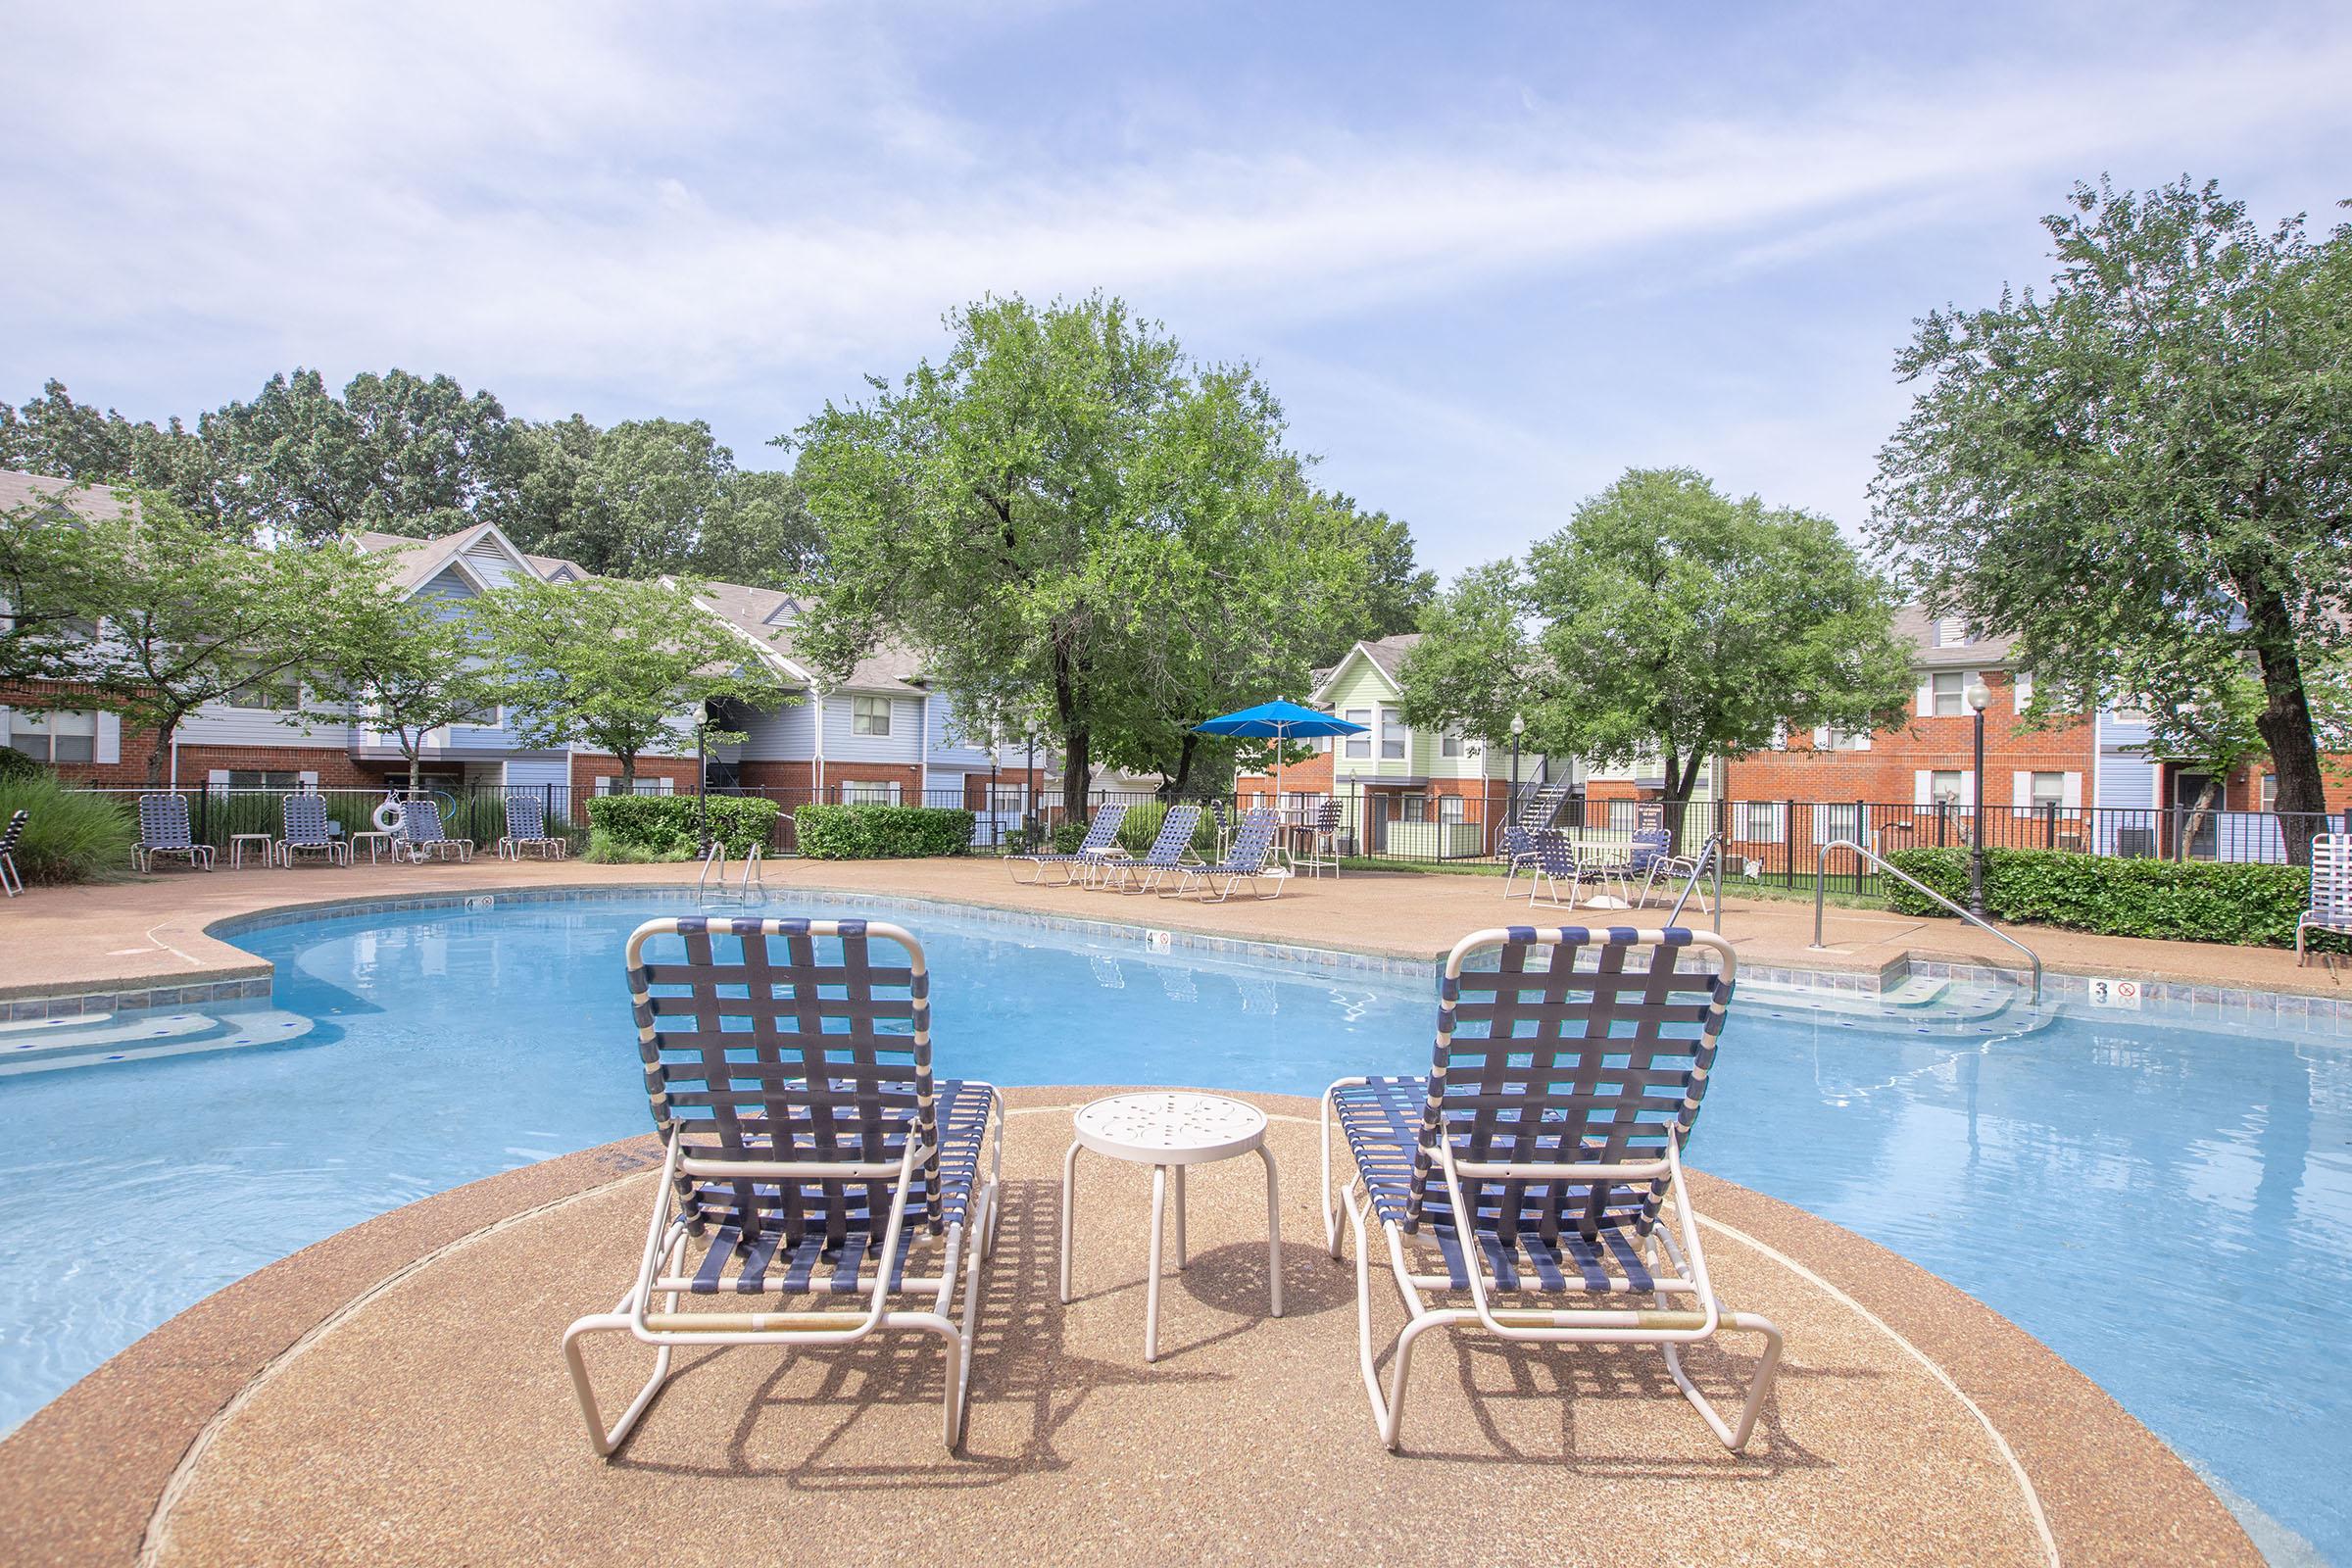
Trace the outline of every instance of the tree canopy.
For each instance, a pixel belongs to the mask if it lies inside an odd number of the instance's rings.
[[[1096,761],[1161,770],[1171,789],[1185,788],[1204,749],[1189,726],[1236,705],[1303,690],[1315,658],[1352,637],[1388,571],[1394,600],[1410,597],[1409,542],[1399,564],[1396,526],[1311,489],[1303,461],[1284,448],[1281,407],[1249,367],[1196,366],[1158,324],[1138,320],[1121,301],[1099,295],[1039,309],[1018,298],[981,300],[948,318],[955,340],[939,362],[924,361],[895,385],[875,378],[870,401],[827,408],[796,433],[799,477],[825,543],[797,648],[836,677],[885,637],[903,637],[970,722],[1039,723],[1062,745],[1065,808],[1078,813]],[[1209,748],[1229,762],[1229,742]]]
[[[1668,801],[1687,801],[1707,757],[1760,752],[1789,733],[1825,725],[1867,732],[1899,721],[1910,702],[1909,652],[1893,634],[1890,592],[1824,516],[1727,497],[1690,469],[1634,469],[1580,505],[1562,530],[1533,545],[1524,561],[1495,562],[1465,574],[1423,617],[1424,636],[1403,663],[1404,716],[1415,726],[1455,728],[1495,745],[1506,744],[1513,715],[1524,716],[1528,745],[1607,765],[1661,760]]]
[[[392,738],[408,762],[410,791],[419,789],[422,750],[430,733],[452,723],[476,720],[499,707],[505,695],[468,603],[430,596],[406,597],[387,591],[354,597],[347,607],[349,618],[318,659],[309,713],[330,723],[350,722],[355,712],[362,727]]]
[[[773,707],[784,695],[743,637],[697,607],[690,586],[670,582],[601,578],[566,584],[516,582],[472,600],[471,612],[487,635],[487,655],[514,727],[527,747],[552,748],[575,742],[617,758],[624,791],[633,787],[638,756],[664,740],[685,737],[706,704],[723,698]]]
[[[2063,212],[2045,219],[2058,268],[2046,293],[2008,293],[1987,308],[1930,313],[1897,367],[1919,389],[1912,411],[1880,455],[1872,526],[1875,544],[1931,610],[2015,636],[2020,662],[2035,673],[2035,708],[2129,705],[2149,710],[2159,754],[2203,758],[2216,715],[2242,704],[2241,683],[2256,683],[2251,722],[2277,766],[2280,811],[2324,810],[2320,751],[2352,743],[2327,716],[2343,705],[2314,696],[2315,684],[2339,687],[2352,630],[2352,228],[2313,241],[2298,217],[2264,231],[2215,186],[2182,181],[2144,193],[2078,185]],[[2305,860],[2309,844],[2289,834],[2292,858]]]

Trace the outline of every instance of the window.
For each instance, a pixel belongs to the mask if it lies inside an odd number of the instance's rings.
[[[1861,842],[1861,809],[1856,803],[1818,805],[1814,807],[1814,841],[1817,845],[1839,839],[1851,842]]]
[[[2260,776],[2259,787],[2260,809],[2265,812],[2275,812],[2277,808],[2278,782],[2276,773],[2265,773]]]
[[[1439,821],[1448,824],[1460,824],[1466,820],[1466,802],[1463,797],[1452,795],[1438,796]]]
[[[1735,818],[1734,838],[1751,842],[1774,843],[1783,839],[1782,803],[1764,802],[1740,803]]]
[[[1932,695],[1931,711],[1934,716],[1962,716],[1968,712],[1965,695],[1967,677],[1964,671],[1938,671],[1932,675]]]
[[[638,776],[634,781],[633,793],[637,795],[669,795],[674,793],[674,781],[666,777]],[[598,775],[594,781],[593,792],[600,796],[620,793],[617,775]]]
[[[1932,803],[1957,805],[1962,802],[1964,775],[1959,769],[1934,770],[1930,776],[1930,799]]]
[[[1830,751],[1848,751],[1868,749],[1871,737],[1867,733],[1842,730],[1835,726],[1827,726],[1823,732],[1824,749]]]
[[[862,736],[887,736],[891,734],[892,701],[886,697],[854,696],[852,734]]]
[[[2032,704],[2034,687],[2033,674],[2021,671],[2014,675],[2012,682],[2014,710],[2024,713]]]
[[[1385,708],[1380,710],[1379,723],[1380,755],[1383,760],[1402,760],[1408,755],[1409,731],[1402,725],[1396,710]]]
[[[1464,754],[1464,738],[1459,732],[1448,730],[1441,733],[1440,754],[1444,759],[1460,759]]]
[[[2036,771],[2031,775],[2030,804],[2036,808],[2063,807],[2065,794],[2065,774],[2061,771]]]
[[[842,804],[897,805],[900,799],[900,784],[896,781],[867,781],[846,780],[840,786]]]
[[[215,786],[234,790],[260,790],[296,791],[304,786],[299,770],[266,770],[228,769],[224,780]]]
[[[10,747],[47,763],[95,761],[96,713],[84,711],[34,712],[20,711],[14,716]]]
[[[1368,759],[1372,756],[1369,729],[1373,716],[1371,710],[1349,710],[1343,714],[1347,721],[1364,727],[1365,732],[1350,734],[1346,739],[1346,757],[1352,759]]]
[[[1934,641],[1936,646],[1942,647],[1963,646],[1969,641],[1968,630],[1962,618],[1957,616],[1945,616],[1937,619],[1934,624]]]
[[[989,809],[993,812],[1001,814],[1021,814],[1027,809],[1026,788],[1018,784],[999,784],[991,794]]]
[[[283,673],[256,676],[230,690],[223,699],[227,707],[241,710],[288,711],[301,708],[300,683]]]
[[[503,724],[503,709],[500,705],[494,704],[486,708],[452,719],[453,724],[469,726],[495,728]]]

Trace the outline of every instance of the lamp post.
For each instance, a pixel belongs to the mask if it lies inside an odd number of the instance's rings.
[[[1509,723],[1512,750],[1510,789],[1506,814],[1506,826],[1516,821],[1516,800],[1519,784],[1521,739],[1525,728],[1524,716],[1515,712]]]
[[[696,735],[698,833],[698,856],[708,859],[711,842],[708,824],[707,794],[708,779],[707,739],[710,718],[709,703],[705,702],[699,709]]]
[[[1974,764],[1971,820],[1971,843],[1969,904],[1971,913],[1982,919],[1985,914],[1983,896],[1984,845],[1983,831],[1984,788],[1984,713],[1991,700],[1991,693],[1981,677],[1974,677],[1965,690],[1964,699],[1973,715],[1974,739]]]

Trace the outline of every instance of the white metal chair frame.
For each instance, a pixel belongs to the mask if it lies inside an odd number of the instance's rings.
[[[1561,829],[1542,829],[1533,835],[1534,849],[1527,868],[1531,878],[1528,902],[1531,909],[1540,898],[1556,907],[1571,908],[1576,905],[1586,869],[1585,861]],[[1568,890],[1562,895],[1559,884],[1564,876]],[[1511,877],[1506,876],[1506,891]]]
[[[1106,859],[1090,882],[1090,887],[1127,893],[1155,891],[1163,877],[1171,871],[1180,872],[1205,863],[1192,846],[1203,810],[1198,805],[1172,806],[1164,817],[1153,845],[1141,859],[1123,856]],[[1171,822],[1182,825],[1182,839],[1172,858],[1162,858],[1161,842],[1171,837]]]
[[[393,843],[395,855],[403,855],[414,864],[421,864],[431,859],[455,858],[464,862],[470,862],[475,846],[471,840],[449,837],[437,804],[424,801],[399,802],[400,820]],[[412,833],[411,818],[420,809],[429,813],[436,836],[418,837]]]
[[[1645,865],[1641,892],[1629,901],[1634,908],[1645,907],[1653,888],[1672,889],[1677,881],[1691,878],[1704,868],[1708,858],[1718,853],[1711,839],[1707,847],[1700,855],[1676,855],[1664,850],[1651,857]],[[1702,880],[1694,889],[1703,912],[1712,912],[1705,884]]]
[[[22,837],[29,818],[29,808],[19,808],[13,814],[5,829],[0,829],[0,891],[11,899],[22,894],[24,884],[14,860],[14,852]]]
[[[2295,946],[2299,968],[2308,962],[2307,933],[2316,930],[2352,934],[2352,834],[2320,834],[2312,840],[2310,906],[2298,917],[2295,932]]]
[[[281,836],[270,845],[270,857],[277,864],[291,869],[296,853],[323,854],[330,864],[340,863],[349,868],[353,863],[350,840],[331,836],[341,831],[325,818],[322,801],[318,814],[322,838],[297,841],[293,837],[294,803],[306,797],[288,796],[281,800]],[[313,794],[306,799],[320,799]]]
[[[184,799],[175,795],[150,796],[139,799],[140,837],[131,850],[134,869],[144,874],[152,872],[156,856],[186,856],[192,869],[211,871],[214,867],[215,852],[211,845],[196,842],[190,829]],[[149,842],[148,835],[150,827],[162,822],[167,814],[175,814],[181,842]],[[176,812],[172,812],[163,802],[176,802]]]
[[[507,832],[496,842],[495,853],[499,858],[520,860],[526,849],[536,849],[541,858],[568,858],[569,844],[567,839],[547,834],[543,805],[539,818],[537,835],[516,836],[513,831],[514,824],[510,818]],[[514,797],[510,797],[507,808],[511,814]],[[528,797],[534,806],[541,806],[538,797]]]
[[[1459,1238],[1471,1297],[1469,1307],[1432,1307],[1429,1296],[1454,1293],[1450,1273],[1415,1267],[1414,1248],[1429,1245],[1391,1219],[1380,1224],[1392,1272],[1408,1318],[1392,1345],[1394,1356],[1385,1393],[1374,1341],[1368,1226],[1375,1205],[1359,1169],[1335,1195],[1332,1183],[1334,1098],[1338,1091],[1369,1082],[1358,1077],[1338,1080],[1323,1096],[1321,1125],[1327,1250],[1334,1261],[1345,1256],[1339,1218],[1344,1207],[1355,1242],[1360,1374],[1383,1444],[1397,1450],[1414,1344],[1427,1332],[1475,1324],[1496,1338],[1519,1343],[1656,1345],[1677,1387],[1725,1447],[1738,1451],[1748,1442],[1775,1377],[1784,1343],[1781,1329],[1760,1314],[1726,1310],[1715,1294],[1680,1162],[1680,1135],[1666,1138],[1663,1158],[1618,1162],[1489,1163],[1459,1158],[1442,1119],[1431,1143],[1454,1216],[1472,1215],[1462,1181],[1663,1184],[1660,1205],[1672,1204],[1676,1224],[1652,1223],[1644,1246],[1652,1304],[1647,1308],[1498,1308],[1491,1298],[1504,1288],[1489,1279],[1481,1250],[1467,1233]],[[1705,1341],[1725,1329],[1760,1335],[1765,1346],[1736,1421],[1726,1421],[1690,1380],[1681,1362],[1681,1347]],[[1576,927],[1548,935],[1520,928],[1477,931],[1457,942],[1445,964],[1445,980],[1457,983],[1470,954],[1522,936],[1557,955],[1560,938],[1586,938]],[[1736,973],[1737,956],[1729,943],[1711,933],[1690,932],[1687,945],[1716,954],[1727,997]],[[1640,1295],[1621,1270],[1599,1283],[1579,1282],[1584,1295]],[[1628,933],[1638,943],[1674,961],[1660,930]],[[1437,1052],[1443,1061],[1451,1038],[1451,1007],[1442,1004]],[[1695,1309],[1669,1306],[1675,1298],[1695,1298]]]
[[[1176,888],[1159,893],[1162,898],[1185,897],[1197,892],[1203,895],[1201,902],[1227,903],[1238,885],[1248,881],[1253,897],[1262,900],[1278,899],[1290,873],[1287,868],[1268,864],[1275,855],[1274,838],[1280,827],[1273,808],[1252,808],[1233,834],[1233,848],[1217,864],[1182,866]],[[1262,891],[1263,882],[1272,882],[1273,892]]]
[[[1059,886],[1093,885],[1105,866],[1125,858],[1117,851],[1116,838],[1128,809],[1127,803],[1110,803],[1099,808],[1078,850],[1067,857],[1047,853],[1005,857],[1012,879],[1022,885],[1039,885],[1049,869],[1060,872]],[[1033,874],[1024,880],[1016,867],[1024,862],[1030,864]]]
[[[929,1147],[909,1135],[899,1159],[885,1163],[681,1157],[684,1129],[668,1140],[636,1279],[612,1311],[578,1318],[564,1334],[563,1348],[573,1389],[596,1453],[608,1458],[620,1446],[667,1381],[675,1349],[683,1346],[844,1346],[877,1333],[913,1332],[936,1336],[948,1345],[942,1440],[952,1451],[961,1443],[982,1270],[996,1239],[1003,1141],[1003,1102],[990,1091],[989,1174],[972,1192],[965,1219],[946,1224],[937,1273],[904,1272],[892,1288],[913,1177],[930,1155]],[[839,1180],[887,1184],[891,1196],[882,1248],[857,1268],[857,1293],[866,1298],[862,1310],[680,1312],[678,1299],[697,1283],[687,1258],[692,1235],[676,1204],[680,1177],[772,1183]],[[582,1340],[603,1332],[622,1332],[658,1349],[653,1373],[612,1426],[605,1426],[584,1360]],[[649,937],[676,932],[676,918],[650,920],[630,936],[625,956],[632,975],[643,973],[642,949]],[[863,934],[901,943],[921,974],[923,950],[909,932],[885,922],[863,922]],[[925,1310],[896,1310],[887,1305],[893,1294],[930,1298]],[[804,923],[812,936],[837,936],[841,922],[812,920]],[[786,1294],[785,1281],[763,1277],[759,1282],[760,1295]],[[954,1298],[959,1279],[965,1284],[962,1310],[956,1315]],[[632,998],[642,1013],[651,999],[641,992]],[[927,1024],[914,1035],[928,1049]],[[760,922],[781,930],[784,921]]]

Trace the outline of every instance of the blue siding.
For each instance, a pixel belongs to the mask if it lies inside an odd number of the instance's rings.
[[[892,699],[891,734],[882,737],[853,734],[853,694],[839,693],[824,697],[822,717],[825,759],[829,764],[838,761],[881,761],[914,763],[921,760],[922,746],[921,699],[902,697]]]

